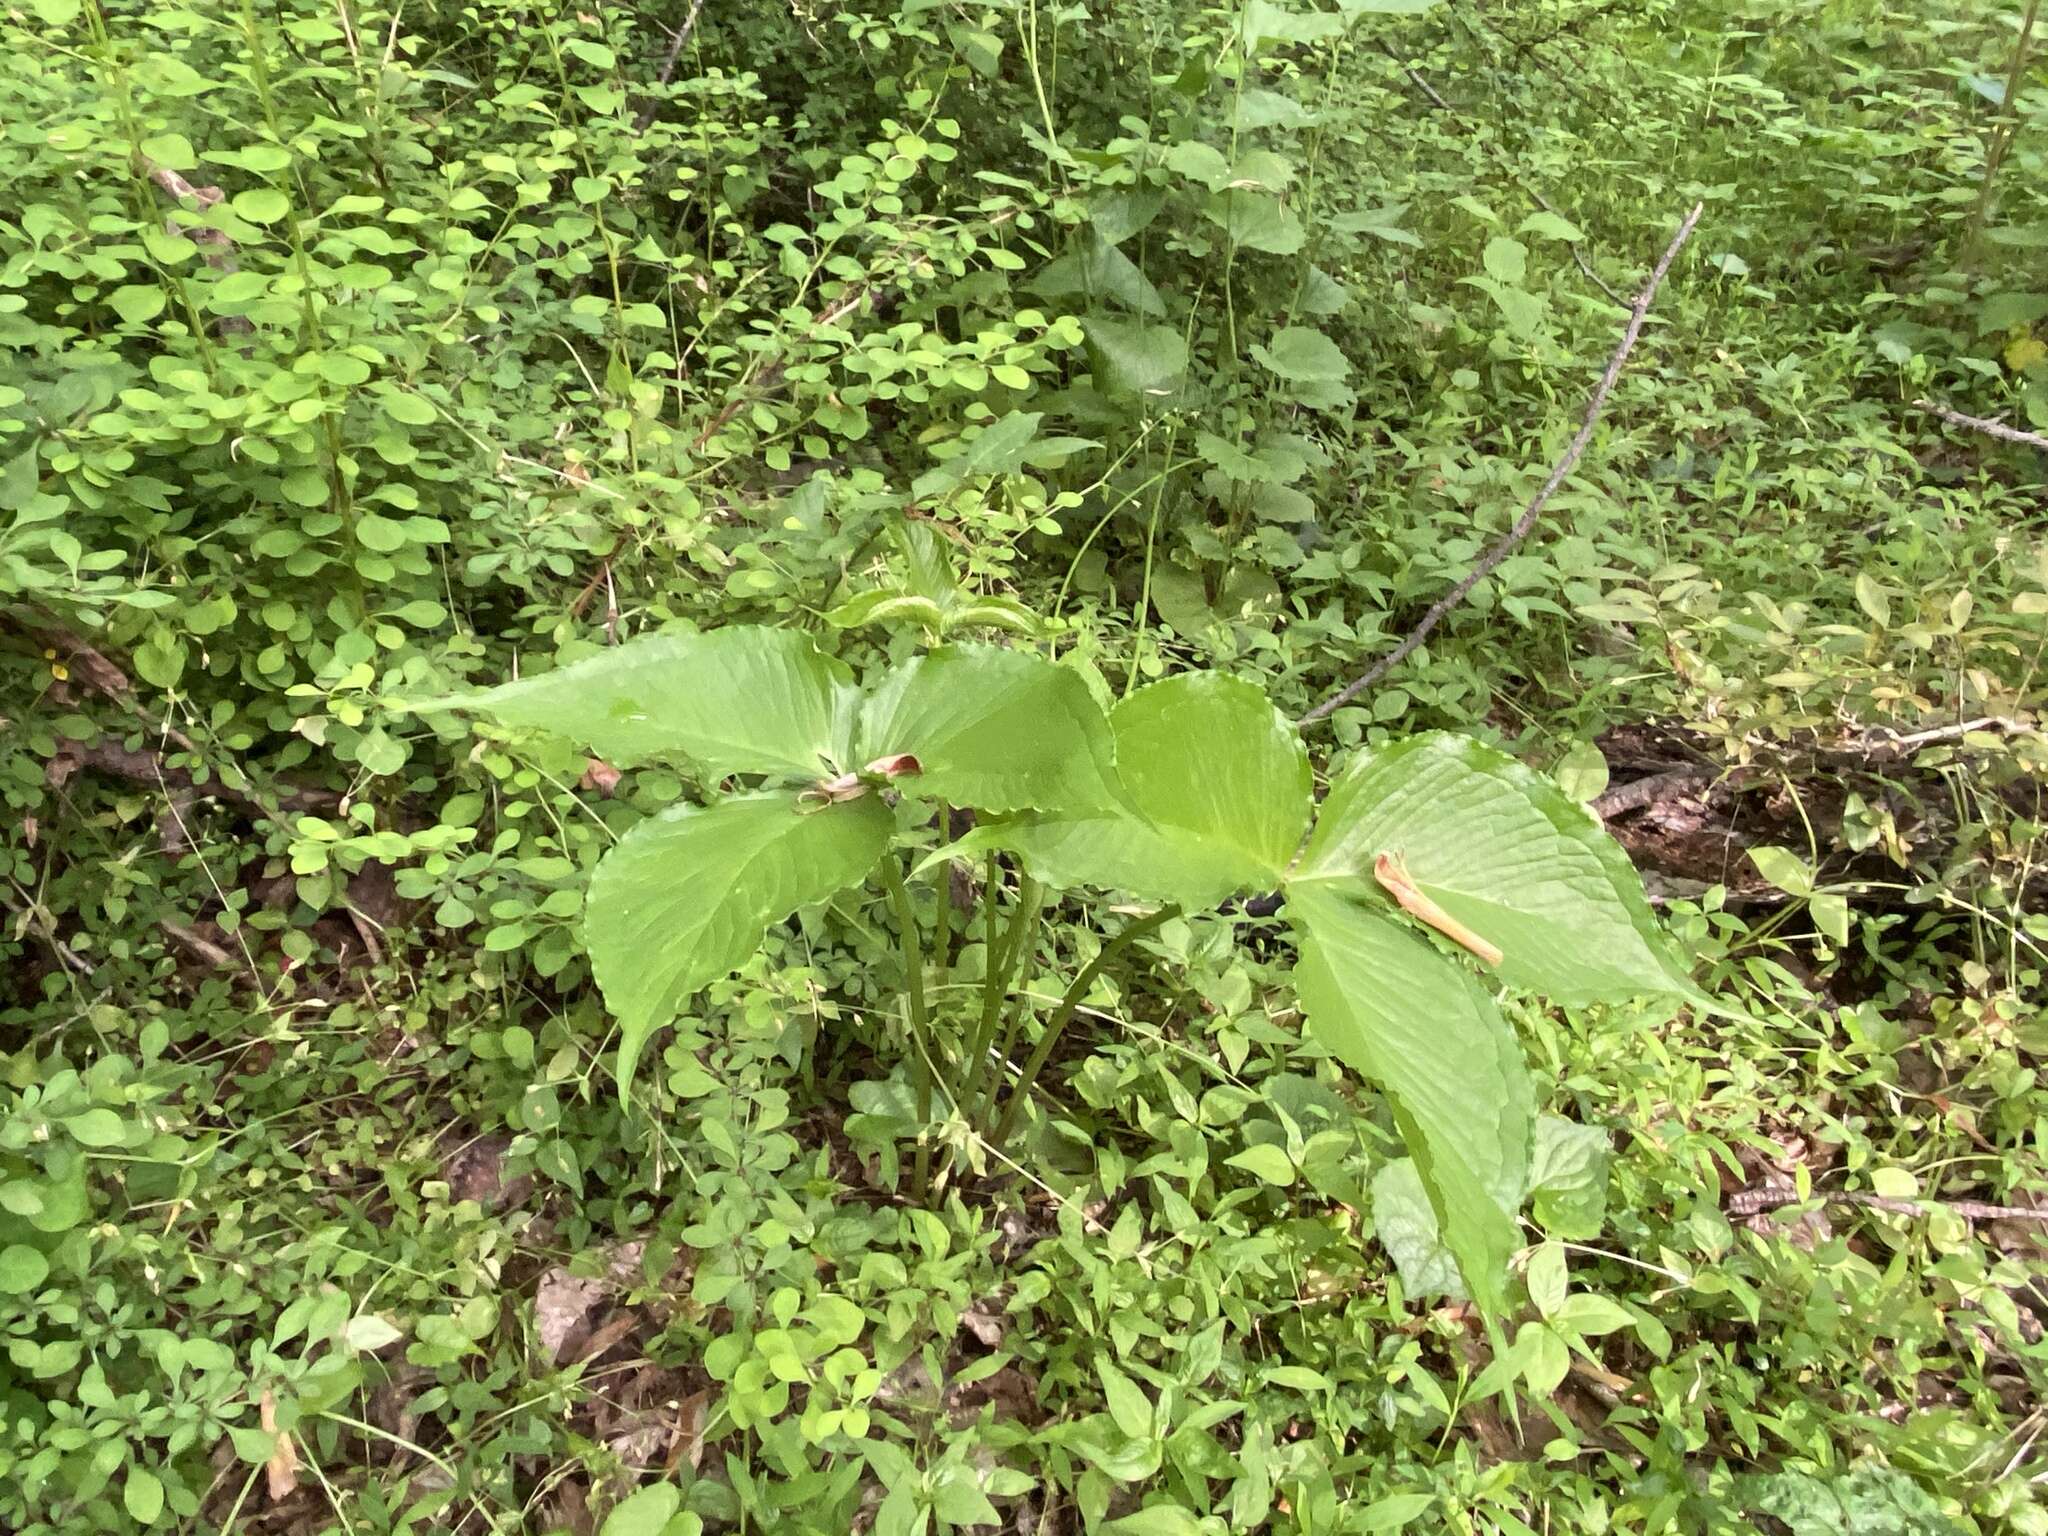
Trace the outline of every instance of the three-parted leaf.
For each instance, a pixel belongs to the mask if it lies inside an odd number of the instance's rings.
[[[1505,1306],[1507,1262],[1518,1245],[1516,1214],[1526,1187],[1534,1107],[1530,1082],[1514,1035],[1472,975],[1387,917],[1359,905],[1326,884],[1289,890],[1287,911],[1301,945],[1295,984],[1313,1037],[1386,1095],[1471,1295],[1485,1309],[1496,1314]]]
[[[920,771],[897,782],[897,789],[991,812],[1106,808],[1119,802],[1109,723],[1079,673],[1026,652],[978,645],[956,645],[921,654],[892,670],[870,693],[861,714],[856,757],[860,763],[903,753],[916,757]]]
[[[646,1038],[673,1018],[697,991],[741,966],[760,944],[768,925],[862,880],[884,852],[893,826],[893,814],[875,795],[806,812],[788,793],[732,796],[710,807],[679,806],[639,824],[598,864],[589,887],[585,929],[594,974],[621,1031],[617,1071],[624,1092]]]
[[[1189,673],[1142,688],[1118,704],[1109,715],[1119,773],[1132,809],[1093,816],[1044,816],[1011,828],[1006,836],[1038,878],[1057,886],[1092,884],[1194,907],[1209,906],[1241,888],[1276,888],[1301,842],[1312,804],[1310,767],[1299,736],[1254,684],[1216,673]]]
[[[851,729],[859,698],[848,671],[800,632],[756,626],[736,626],[700,634],[646,636],[577,663],[446,703],[487,714],[502,723],[544,729],[581,743],[619,767],[664,757],[686,760],[712,779],[736,772],[799,778],[822,777],[849,767]]]
[[[1431,732],[1362,756],[1337,780],[1324,804],[1295,881],[1295,890],[1333,882],[1350,889],[1370,887],[1379,855],[1396,854],[1411,885],[1445,912],[1503,952],[1497,971],[1503,981],[1572,1005],[1650,995],[1697,996],[1670,950],[1627,857],[1590,813],[1512,757],[1467,737]]]

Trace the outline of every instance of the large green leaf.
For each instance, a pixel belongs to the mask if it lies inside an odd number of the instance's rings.
[[[664,757],[685,758],[710,778],[737,772],[814,778],[849,767],[849,739],[858,696],[843,665],[821,654],[806,634],[757,626],[736,626],[700,634],[648,636],[541,675],[441,703],[486,714],[506,724],[544,729],[585,745],[618,766]]]
[[[1124,321],[1098,315],[1085,317],[1083,322],[1091,371],[1098,389],[1108,394],[1170,395],[1178,388],[1188,365],[1188,350],[1180,331],[1171,326]]]
[[[862,710],[857,757],[862,763],[906,752],[918,759],[919,771],[898,781],[898,789],[996,813],[1033,809],[1087,811],[1118,804],[1112,740],[1107,720],[1079,673],[1026,652],[972,644],[939,648],[896,667],[875,687]]]
[[[1430,1197],[1444,1241],[1458,1260],[1468,1291],[1489,1313],[1505,1308],[1507,1262],[1518,1245],[1516,1213],[1526,1185],[1534,1112],[1533,1095],[1517,1042],[1491,1000],[1470,974],[1400,927],[1330,888],[1312,885],[1289,888],[1287,911],[1301,945],[1296,987],[1310,1030],[1320,1043],[1386,1094]]]
[[[1373,862],[1381,852],[1400,854],[1413,885],[1454,918],[1502,950],[1501,979],[1570,1005],[1655,994],[1697,997],[1644,896],[1633,866],[1595,818],[1551,783],[1504,753],[1468,738],[1434,732],[1406,740],[1357,759],[1334,786],[1324,804],[1295,881],[1372,881]]]
[[[1012,829],[1011,842],[1037,876],[1055,886],[1096,885],[1195,907],[1210,906],[1237,889],[1276,887],[1300,844],[1312,805],[1311,773],[1299,735],[1251,683],[1219,674],[1190,672],[1141,689],[1117,705],[1110,715],[1119,775],[1136,815],[1113,811],[1097,817],[1043,817]]]
[[[696,992],[742,965],[760,944],[768,925],[863,879],[883,853],[893,827],[893,814],[875,795],[807,812],[786,793],[733,796],[709,807],[679,806],[636,826],[599,864],[590,882],[584,929],[594,974],[621,1031],[617,1076],[625,1089],[646,1039],[678,1013]]]

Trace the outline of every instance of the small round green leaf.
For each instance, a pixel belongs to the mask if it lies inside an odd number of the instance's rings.
[[[637,1490],[613,1508],[600,1530],[600,1536],[659,1536],[680,1506],[681,1492],[675,1483],[661,1482]]]
[[[128,1514],[139,1523],[146,1525],[154,1523],[163,1511],[165,1500],[163,1484],[153,1472],[135,1466],[128,1473],[123,1486],[123,1501]]]
[[[239,217],[258,224],[272,224],[285,217],[289,210],[289,201],[285,194],[273,188],[258,188],[238,194],[232,201],[231,206]]]
[[[15,1294],[30,1292],[40,1285],[49,1273],[48,1261],[43,1252],[25,1245],[15,1244],[0,1250],[0,1292]]]

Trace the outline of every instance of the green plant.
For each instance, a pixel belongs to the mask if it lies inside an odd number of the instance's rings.
[[[452,702],[504,724],[565,734],[619,765],[674,758],[707,782],[748,781],[704,806],[683,805],[634,827],[594,869],[583,927],[596,978],[620,1026],[619,1077],[626,1086],[648,1037],[751,955],[768,925],[859,885],[879,869],[902,944],[902,996],[919,1125],[930,1122],[935,1088],[980,1117],[995,1148],[1005,1145],[1033,1085],[1098,974],[1163,921],[1247,891],[1280,891],[1302,956],[1296,979],[1314,1038],[1389,1097],[1449,1246],[1477,1300],[1498,1312],[1528,1176],[1534,1107],[1518,1045],[1485,990],[1395,917],[1404,912],[1486,960],[1506,983],[1575,1005],[1652,994],[1700,999],[1669,953],[1626,861],[1582,808],[1504,754],[1460,737],[1425,735],[1362,756],[1337,780],[1311,831],[1311,765],[1297,734],[1253,685],[1218,674],[1188,673],[1142,688],[1104,712],[1078,672],[1025,652],[961,644],[910,657],[858,687],[850,670],[794,631],[741,626],[704,634],[648,637],[556,671]],[[949,895],[937,901],[934,943],[927,949],[897,849],[922,844],[922,827],[958,808],[974,811],[978,826],[916,867],[1003,850],[1026,871],[1007,928],[997,929],[991,859],[982,1012],[957,1030],[941,1028],[950,972]],[[1001,1111],[987,1062],[1004,1071],[1021,1037],[1018,1016],[999,1034],[1005,989],[1047,891],[1084,887],[1162,904],[1107,938],[1044,1023]]]

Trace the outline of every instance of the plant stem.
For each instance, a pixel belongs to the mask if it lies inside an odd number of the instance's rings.
[[[914,909],[901,872],[894,858],[882,861],[883,878],[898,918],[911,1039],[910,1066],[916,1099],[916,1113],[919,1125],[913,1185],[913,1196],[920,1201],[928,1195],[930,1167],[930,1124],[933,1098],[932,1065],[927,1056],[928,1037],[923,968],[923,956]]]
[[[984,924],[984,949],[981,1017],[968,1039],[969,1050],[963,1069],[963,1078],[971,1082],[979,1067],[973,1049],[988,1028],[991,1011],[999,1006],[1002,985],[1001,960],[1005,938],[998,925],[1001,870],[997,855],[991,850],[985,857],[982,897]]]
[[[1005,1145],[1032,1087],[1058,1044],[1059,1039],[1099,974],[1130,945],[1182,913],[1178,904],[1170,904],[1145,917],[1128,923],[1117,935],[1107,941],[1067,989],[1022,1070],[990,1143],[999,1150]]]
[[[1017,1045],[1028,1004],[1027,987],[1029,958],[1036,946],[1043,900],[1033,906],[1031,924],[1021,942],[1012,946],[1010,974],[1012,978],[1010,1003],[999,1046],[994,1044],[994,1036],[984,1045],[983,1058],[987,1065],[987,1090],[973,1122],[978,1125],[988,1124],[994,1115],[1003,1080],[1003,1073]]]
[[[2017,99],[2027,64],[2039,8],[2039,0],[2028,0],[2004,86],[2000,109],[2002,119],[1988,144],[1978,198],[1963,247],[1969,262],[1974,267],[1985,223],[1988,217],[1997,176],[2019,126]]]
[[[1027,874],[1021,878],[1010,921],[999,942],[995,937],[993,895],[988,896],[990,938],[987,944],[981,1018],[969,1042],[968,1059],[963,1071],[964,1105],[970,1100],[982,1096],[977,1088],[983,1074],[994,1075],[997,1069],[988,1060],[1010,988],[1010,979],[1025,949],[1027,929],[1035,924],[1044,900],[1044,888]],[[1000,872],[992,854],[989,863],[989,892],[995,891]],[[992,1105],[994,1089],[991,1085],[988,1096]]]
[[[953,918],[952,903],[953,879],[951,860],[941,865],[936,885],[937,901],[935,917],[935,934],[932,953],[935,971],[934,988],[937,998],[934,1006],[942,1008],[950,986],[953,938],[952,929]],[[942,803],[938,809],[938,823],[942,840],[950,834],[950,809]]]

